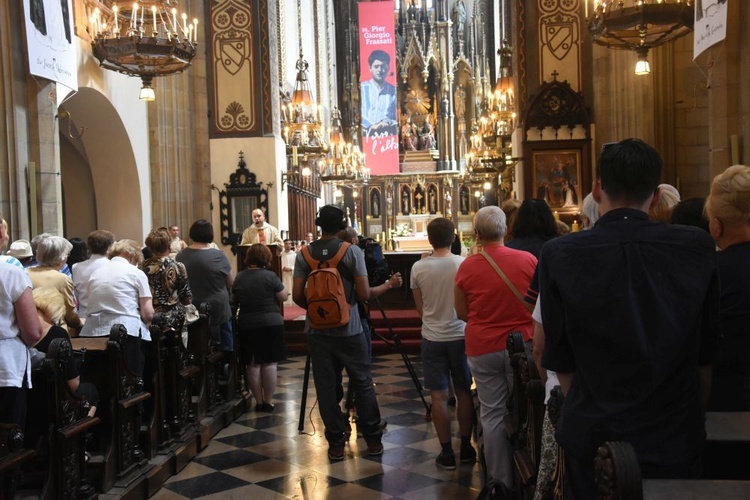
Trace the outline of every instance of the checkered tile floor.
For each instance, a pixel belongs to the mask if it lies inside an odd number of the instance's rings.
[[[323,425],[317,409],[314,385],[311,379],[307,402],[304,435],[297,431],[304,372],[304,357],[293,357],[279,366],[279,383],[274,414],[249,412],[221,431],[201,453],[177,475],[172,477],[152,499],[161,500],[196,498],[227,499],[323,499],[398,499],[475,498],[482,487],[480,464],[459,465],[455,471],[443,471],[434,464],[440,447],[432,422],[425,420],[425,409],[400,355],[392,354],[373,358],[373,374],[382,418],[389,422],[383,440],[385,451],[381,457],[367,457],[365,441],[354,433],[348,443],[343,461],[332,463],[327,458],[327,443],[323,434]],[[460,442],[454,416],[454,450],[458,451]],[[412,362],[421,379],[421,362],[414,356]]]

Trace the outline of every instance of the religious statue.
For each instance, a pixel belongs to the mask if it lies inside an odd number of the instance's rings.
[[[374,190],[372,197],[372,214],[373,218],[379,218],[380,216],[379,197],[378,193]]]
[[[401,140],[403,151],[412,151],[417,150],[418,144],[418,133],[416,125],[411,121],[411,117],[409,115],[401,126]]]
[[[455,115],[459,120],[464,119],[465,114],[466,98],[466,92],[463,86],[459,86],[456,90],[454,96],[454,105]]]
[[[431,189],[430,189],[428,194],[429,204],[429,212],[433,214],[437,212],[436,193],[434,188],[433,188]]]
[[[404,189],[402,193],[402,213],[405,215],[409,213],[409,194],[408,190]]]
[[[464,39],[465,29],[465,25],[467,17],[466,6],[465,8],[464,0],[457,0],[453,7],[451,19],[452,20],[456,30],[456,39],[462,44]]]
[[[441,116],[447,117],[450,113],[450,108],[449,99],[447,94],[444,94],[442,99],[441,100]]]
[[[462,190],[460,193],[460,197],[461,213],[464,214],[468,214],[469,212],[469,195],[467,190]]]
[[[427,115],[424,122],[420,136],[420,144],[419,149],[424,150],[428,150],[435,149],[436,143],[434,128],[432,124],[431,115]]]
[[[450,218],[452,215],[452,208],[451,204],[452,202],[452,198],[449,191],[447,190],[446,189],[444,198],[445,200],[445,209],[446,217]]]

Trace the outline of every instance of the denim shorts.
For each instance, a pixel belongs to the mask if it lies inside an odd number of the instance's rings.
[[[429,390],[447,390],[452,378],[454,390],[460,390],[469,391],[471,387],[472,377],[466,360],[464,339],[441,342],[431,341],[423,338],[421,346],[425,388]]]

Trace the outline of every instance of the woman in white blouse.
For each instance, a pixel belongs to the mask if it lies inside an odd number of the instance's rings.
[[[146,275],[137,267],[144,261],[140,246],[133,240],[126,239],[115,242],[107,253],[111,261],[93,273],[88,284],[89,301],[86,322],[80,334],[85,337],[109,336],[112,325],[121,324],[127,329],[128,339],[124,347],[125,360],[129,370],[138,376],[142,376],[145,359],[142,342],[151,340],[148,326],[154,314],[152,296]]]
[[[32,285],[25,271],[10,264],[0,261],[0,422],[17,424],[23,428],[25,421],[27,389],[31,387],[31,366],[28,348],[38,342],[42,334],[42,328],[36,313],[32,292]],[[7,242],[7,235],[0,224],[0,247]]]

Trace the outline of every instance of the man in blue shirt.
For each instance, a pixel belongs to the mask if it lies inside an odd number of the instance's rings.
[[[546,339],[542,360],[543,367],[556,372],[566,398],[558,426],[557,441],[565,449],[566,498],[597,498],[593,466],[596,449],[606,441],[627,441],[634,447],[644,478],[692,478],[700,476],[700,458],[705,437],[703,412],[710,388],[710,366],[718,323],[718,295],[716,257],[712,238],[699,228],[648,221],[647,210],[658,202],[662,162],[656,150],[638,139],[627,139],[608,148],[601,154],[592,196],[600,205],[601,216],[593,229],[550,240],[543,246],[538,266],[542,316]]]

